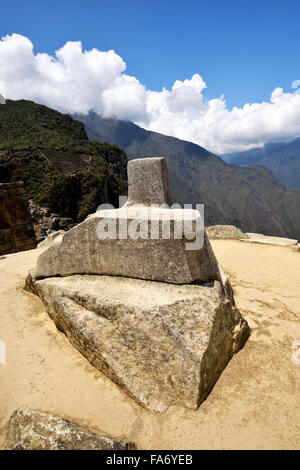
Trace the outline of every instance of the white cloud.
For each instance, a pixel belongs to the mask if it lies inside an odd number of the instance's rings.
[[[272,91],[269,102],[246,104],[241,108],[228,109],[224,96],[208,100],[205,95],[206,84],[201,76],[196,74],[190,79],[182,81],[176,80],[171,90],[164,88],[159,92],[148,90],[135,78],[126,74],[126,65],[123,59],[112,50],[103,52],[96,49],[83,51],[81,42],[68,42],[52,56],[45,54],[35,54],[30,39],[14,33],[13,35],[4,37],[0,42],[0,93],[11,99],[30,99],[47,105],[63,112],[77,112],[86,113],[91,109],[106,117],[112,116],[133,121],[146,128],[194,142],[212,151],[219,153],[247,149],[267,142],[290,140],[300,135],[300,80],[295,80],[292,84],[293,92],[284,92],[281,87]]]
[[[144,96],[146,92],[145,88],[134,77],[130,77],[125,74],[126,65],[122,58],[112,50],[105,52],[94,49],[87,51],[83,51],[81,42],[68,42],[55,53],[55,57],[45,54],[34,54],[32,42],[25,37],[17,34],[4,37],[0,42],[0,84],[4,82],[6,98],[15,99],[30,99],[50,106],[64,112],[79,112],[86,113],[92,108],[96,111],[106,116],[114,114],[121,118],[136,119],[144,112],[145,104]]]

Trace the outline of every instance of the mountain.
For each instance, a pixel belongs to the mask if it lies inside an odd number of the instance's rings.
[[[246,166],[256,164],[258,160],[262,157],[275,150],[280,148],[287,144],[283,143],[267,143],[260,147],[256,147],[246,151],[222,154],[220,157],[228,163],[242,165]]]
[[[0,182],[24,181],[26,197],[39,206],[46,208],[61,217],[70,218],[73,223],[79,222],[96,209],[100,203],[107,202],[117,205],[119,193],[126,193],[127,187],[127,177],[126,172],[127,158],[123,150],[118,147],[107,144],[101,144],[89,141],[82,123],[49,108],[26,100],[13,101],[8,99],[5,104],[0,106]]]
[[[74,115],[74,118],[83,122],[88,136],[95,141],[100,142],[104,141],[118,145],[124,149],[129,159],[156,156],[164,156],[167,160],[173,197],[173,201],[181,204],[188,203],[205,203],[205,225],[224,224],[233,224],[245,231],[256,232],[272,235],[300,238],[300,191],[287,192],[284,187],[267,168],[258,166],[244,167],[228,164],[219,157],[199,146],[192,143],[143,129],[131,122],[120,121],[116,119],[104,119],[92,112],[87,115]]]
[[[263,165],[270,169],[275,176],[279,179],[281,183],[285,185],[288,190],[300,189],[300,138],[298,138],[289,143],[272,143],[266,144],[261,148],[256,148],[243,152],[238,152],[230,154],[225,154],[221,156],[227,163],[234,163],[242,166],[255,165]]]

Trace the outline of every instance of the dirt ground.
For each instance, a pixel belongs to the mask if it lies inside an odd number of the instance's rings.
[[[123,437],[135,442],[139,449],[295,449],[300,447],[300,345],[299,351],[292,348],[293,343],[300,339],[300,253],[288,247],[261,245],[232,241],[214,240],[212,244],[218,259],[229,276],[235,291],[236,303],[252,329],[252,334],[244,349],[233,358],[223,373],[206,401],[195,411],[176,406],[161,414],[147,411],[132,400],[116,385],[90,365],[69,343],[66,337],[58,331],[46,313],[41,301],[34,295],[23,291],[24,281],[28,270],[33,267],[41,249],[5,256],[0,259],[0,339],[6,344],[6,364],[0,364],[0,449],[3,445],[4,428],[13,409],[23,407],[56,414],[115,437]]]

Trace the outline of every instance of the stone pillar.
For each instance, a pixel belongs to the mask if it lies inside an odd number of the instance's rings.
[[[159,158],[148,158],[136,159],[128,162],[128,206],[142,204],[148,206],[152,204],[156,204],[160,205],[165,204],[172,205],[171,196],[169,184],[168,171],[165,159],[157,157]]]

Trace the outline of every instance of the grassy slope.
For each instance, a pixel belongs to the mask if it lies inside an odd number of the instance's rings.
[[[70,117],[46,107],[26,100],[15,101],[7,100],[6,105],[0,106],[0,182],[23,180],[25,184],[25,190],[28,197],[33,199],[39,205],[49,207],[51,211],[63,216],[70,217],[76,222],[84,219],[87,215],[95,210],[100,203],[108,201],[117,204],[119,193],[126,193],[126,169],[127,159],[123,151],[119,147],[88,141],[83,125]],[[76,171],[72,174],[64,174],[54,165],[45,149],[52,149],[61,151],[61,158],[69,163],[75,153],[80,153],[83,157],[90,156],[90,163],[81,171]]]

